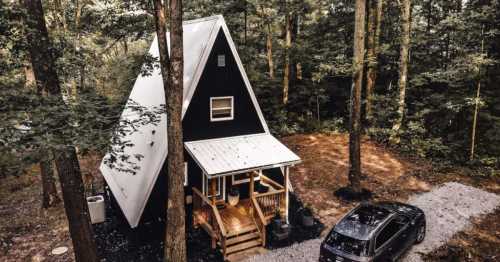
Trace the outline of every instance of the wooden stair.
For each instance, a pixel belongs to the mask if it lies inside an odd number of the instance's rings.
[[[232,232],[226,236],[225,243],[225,248],[222,244],[224,258],[227,259],[231,256],[233,257],[238,254],[242,252],[246,252],[252,249],[258,248],[262,246],[262,242],[261,235],[256,225],[251,225],[253,226],[248,226],[239,230],[235,232]]]

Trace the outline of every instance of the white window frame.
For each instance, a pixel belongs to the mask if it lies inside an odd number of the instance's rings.
[[[225,54],[219,54],[217,57],[217,66],[220,67],[225,67],[226,65],[226,58]]]
[[[219,97],[210,97],[210,120],[211,122],[224,121],[233,120],[234,118],[234,96],[223,96]],[[229,108],[221,108],[224,109],[228,109],[232,110],[229,112],[231,112],[229,117],[215,117],[214,119],[213,112],[213,101],[215,100],[219,100],[221,99],[230,99],[231,103],[231,107]]]
[[[232,177],[232,185],[235,185],[248,183],[250,182],[250,178],[238,179],[236,179],[236,176],[237,175],[241,175],[239,174],[238,174],[230,176]],[[262,175],[262,170],[259,170],[259,175],[253,179],[256,181],[260,180],[260,176]]]
[[[217,192],[215,196],[216,197],[221,197],[221,193],[223,193],[222,195],[225,200],[225,192],[222,192],[221,188],[222,189],[225,191],[225,186],[224,188],[225,182],[225,177],[216,177],[211,179],[215,179],[219,180],[217,182],[218,185],[217,188]],[[207,196],[209,198],[213,196],[211,195],[210,195],[209,185],[209,181],[210,179],[208,179],[207,175],[204,174],[203,177],[203,186],[202,184],[203,191],[203,195]]]
[[[188,162],[184,162],[184,186],[188,186]]]

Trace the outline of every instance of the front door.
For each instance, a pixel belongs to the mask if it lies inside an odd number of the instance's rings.
[[[208,178],[205,174],[204,176],[203,183],[203,194],[209,198],[210,199],[211,199],[216,196],[216,200],[220,201],[221,200],[225,200],[225,181],[226,181],[225,177]],[[211,184],[215,179],[215,193],[216,194],[212,193]]]

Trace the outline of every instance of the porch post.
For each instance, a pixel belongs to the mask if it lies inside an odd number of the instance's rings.
[[[285,196],[285,217],[288,224],[289,222],[289,184],[289,166],[287,166],[286,165],[284,174],[285,176],[284,180]]]
[[[216,203],[216,180],[217,179],[213,178],[211,179],[210,180],[210,195],[212,195],[212,203],[215,207]],[[212,236],[211,243],[212,250],[216,248],[216,243],[217,241],[215,236]],[[216,224],[215,220],[214,222],[213,219],[212,217],[212,228],[215,228]]]
[[[249,173],[250,176],[249,191],[250,198],[252,198],[254,193],[254,173],[252,172]]]
[[[212,204],[215,205],[216,203],[216,180],[215,178],[211,178],[210,181],[210,195],[212,195]]]

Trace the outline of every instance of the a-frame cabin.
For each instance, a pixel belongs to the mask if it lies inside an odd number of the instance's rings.
[[[212,237],[212,248],[219,247],[224,256],[258,246],[266,246],[266,226],[278,212],[285,220],[288,215],[289,167],[300,162],[300,158],[271,135],[226,25],[222,16],[214,16],[185,22],[183,26],[184,38],[184,60],[183,127],[185,151],[185,184],[187,216],[188,224],[203,228]],[[166,115],[162,115],[160,123],[137,126],[137,131],[126,135],[124,139],[131,142],[132,146],[125,148],[125,154],[132,156],[140,155],[144,158],[136,163],[140,167],[134,175],[111,167],[108,163],[110,155],[106,155],[101,165],[101,171],[114,197],[131,227],[136,227],[151,217],[160,214],[154,209],[165,205],[165,174],[160,174],[167,155],[167,132]],[[166,102],[160,70],[156,67],[150,75],[138,77],[131,93],[128,105],[137,104],[153,110]],[[137,116],[127,105],[121,117],[123,123]],[[156,37],[148,52],[154,57],[159,57]],[[128,165],[119,161],[113,165]],[[239,195],[239,200],[233,196]]]

